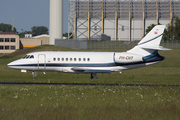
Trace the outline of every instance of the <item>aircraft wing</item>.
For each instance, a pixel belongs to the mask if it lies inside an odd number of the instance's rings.
[[[111,70],[104,70],[96,69],[92,69],[78,68],[72,68],[72,70],[86,73],[111,73]]]

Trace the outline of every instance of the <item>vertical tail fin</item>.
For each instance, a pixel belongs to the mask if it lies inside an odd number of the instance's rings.
[[[143,46],[159,46],[160,42],[162,38],[163,33],[165,28],[165,25],[159,25],[155,26],[142,40],[138,43],[138,45]]]
[[[126,52],[137,54],[144,56],[146,56],[152,53],[157,50],[171,50],[167,48],[163,48],[162,46],[159,46],[162,38],[165,27],[165,25],[158,25],[154,27],[140,42],[135,47],[128,51]]]

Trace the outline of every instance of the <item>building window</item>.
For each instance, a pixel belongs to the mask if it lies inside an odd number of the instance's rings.
[[[11,46],[11,50],[15,50],[15,46]]]
[[[0,42],[4,42],[4,39],[2,38],[0,38]]]
[[[0,46],[0,50],[3,50],[4,48],[4,46]]]
[[[9,38],[5,38],[5,42],[9,42]]]
[[[9,46],[5,46],[5,50],[9,50]]]
[[[11,42],[15,42],[15,38],[11,38]]]
[[[122,31],[124,31],[124,26],[122,26]]]

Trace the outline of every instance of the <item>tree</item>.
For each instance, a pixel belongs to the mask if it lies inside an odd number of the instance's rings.
[[[25,34],[32,34],[32,32],[30,31],[24,31],[17,34],[22,38],[26,37],[25,36]]]
[[[164,29],[163,40],[180,40],[180,26],[179,28],[180,24],[180,19],[177,17],[175,17],[174,22],[171,26],[170,24],[167,25],[165,31]]]
[[[35,36],[44,34],[48,34],[48,30],[49,31],[47,27],[43,26],[34,26],[30,29],[32,30],[32,35]]]
[[[164,41],[172,39],[171,36],[175,36],[171,34],[173,34],[172,29],[173,31],[173,26],[169,26],[171,25],[169,23],[168,26],[167,24],[163,34],[162,40],[164,40]],[[170,31],[171,31],[171,32],[170,33]]]
[[[12,32],[12,26],[13,25],[1,23],[0,26],[0,31],[3,32],[11,32],[17,33],[17,31],[15,27],[14,28]]]
[[[174,40],[180,40],[180,26],[179,28],[180,24],[180,19],[177,17],[175,17],[175,23],[173,25],[173,31],[172,32],[174,33],[172,37],[173,37]]]

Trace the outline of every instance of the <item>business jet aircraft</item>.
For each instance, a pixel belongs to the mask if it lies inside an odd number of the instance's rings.
[[[158,54],[158,50],[170,50],[170,49],[159,46],[163,33],[165,26],[166,25],[157,25],[133,48],[132,49],[127,51],[128,52],[62,52],[48,51],[36,52],[30,53],[26,55],[21,59],[12,62],[7,65],[8,67],[21,70],[22,72],[26,72],[27,70],[32,71],[44,71],[42,72],[49,71],[67,72],[71,73],[90,73],[92,78],[96,79],[97,77],[97,73],[109,73],[117,71],[121,72],[123,70],[132,69],[154,64],[164,60],[164,57],[163,57]]]

